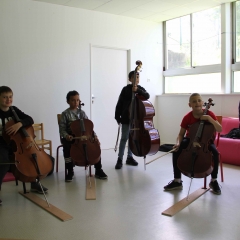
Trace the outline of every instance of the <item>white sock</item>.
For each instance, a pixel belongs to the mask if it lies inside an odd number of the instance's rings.
[[[181,183],[181,178],[175,178],[174,181],[175,182]]]
[[[210,180],[213,182],[217,180],[218,179],[214,178]]]

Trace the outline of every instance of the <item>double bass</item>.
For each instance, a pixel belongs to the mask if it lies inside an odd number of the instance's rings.
[[[206,121],[202,120],[195,123],[190,127],[189,134],[190,141],[187,148],[183,149],[178,159],[178,167],[183,174],[188,177],[195,178],[204,178],[211,174],[213,169],[212,164],[212,154],[209,149],[209,145],[214,142],[215,136],[215,129],[213,125]],[[209,108],[214,105],[211,98],[209,98],[207,103],[205,103],[205,107],[203,115],[206,115]]]
[[[13,173],[17,180],[24,182],[33,182],[45,178],[48,174],[53,168],[53,163],[47,154],[42,149],[38,147],[34,139],[35,138],[33,126],[29,126],[27,127],[21,127],[16,134],[7,135],[5,131],[3,131],[3,136],[5,140],[11,147],[14,153],[14,164],[12,168]],[[5,130],[18,122],[21,122],[19,118],[13,107],[10,107],[14,117],[14,119],[9,121],[5,124]]]
[[[88,119],[83,119],[83,116],[81,111],[80,110],[80,119],[78,119],[72,122],[70,127],[72,131],[73,138],[74,140],[71,146],[70,155],[74,162],[76,166],[85,166],[85,167],[96,164],[100,159],[101,154],[101,150],[99,144],[99,142],[94,133],[93,128],[94,126],[92,121]],[[83,103],[79,105],[79,109],[81,110],[81,106],[81,105],[85,105]]]
[[[130,122],[129,141],[129,145],[132,152],[135,156],[144,157],[144,158],[148,155],[153,155],[158,152],[160,144],[160,139],[158,131],[154,128],[153,119],[155,115],[155,111],[153,106],[150,101],[146,100],[141,96],[134,92],[132,92],[132,99],[130,107]],[[137,67],[135,68],[133,86],[137,85],[136,84],[136,76],[140,70],[142,65],[141,60],[136,62]]]

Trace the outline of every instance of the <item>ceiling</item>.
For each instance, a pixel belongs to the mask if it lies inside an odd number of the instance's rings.
[[[71,7],[80,8],[100,12],[129,17],[145,20],[156,22],[161,22],[167,20],[185,15],[191,13],[196,12],[217,6],[223,3],[233,2],[237,0],[32,0],[34,1],[43,2]]]

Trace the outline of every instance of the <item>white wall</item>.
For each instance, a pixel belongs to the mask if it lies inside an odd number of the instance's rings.
[[[68,107],[65,101],[66,93],[71,90],[76,90],[80,92],[81,100],[86,103],[84,109],[89,116],[90,114],[90,44],[127,49],[131,49],[131,69],[135,68],[135,61],[139,59],[143,62],[143,68],[140,84],[148,90],[151,96],[151,100],[154,104],[156,95],[162,93],[162,25],[151,22],[97,12],[62,6],[29,0],[0,0],[0,85],[6,85],[12,88],[14,92],[14,105],[33,117],[35,122],[43,122],[45,126],[45,138],[53,140],[53,152],[59,144],[59,138],[57,122],[57,113],[60,113]]]
[[[156,110],[157,114],[157,118],[161,142],[161,144],[166,143],[170,143],[174,144],[180,129],[180,126],[183,116],[191,110],[191,109],[188,105],[190,95],[161,95],[157,97],[157,104]],[[216,104],[209,109],[217,115],[221,115],[224,117],[238,117],[238,108],[240,99],[240,95],[232,95],[228,94],[222,95],[205,95],[205,94],[201,96],[206,103],[211,96],[212,100]]]

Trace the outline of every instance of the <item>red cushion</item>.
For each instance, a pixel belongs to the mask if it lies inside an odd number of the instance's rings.
[[[236,165],[240,165],[240,141],[239,139],[221,138],[220,138],[219,142],[218,151],[220,152],[222,161],[224,163]]]
[[[236,139],[220,137],[219,141],[218,150],[220,152],[222,161],[224,163],[236,165],[240,165],[240,139]],[[228,134],[231,129],[240,127],[239,126],[239,119],[237,118],[227,117],[223,117],[222,122],[222,132],[219,134],[223,135]]]
[[[223,117],[222,122],[222,132],[219,134],[224,135],[230,132],[230,130],[234,128],[238,128],[239,126],[239,120],[238,118],[228,117]]]
[[[15,178],[12,173],[8,172],[5,176],[3,180],[3,182],[14,181],[15,181]]]

